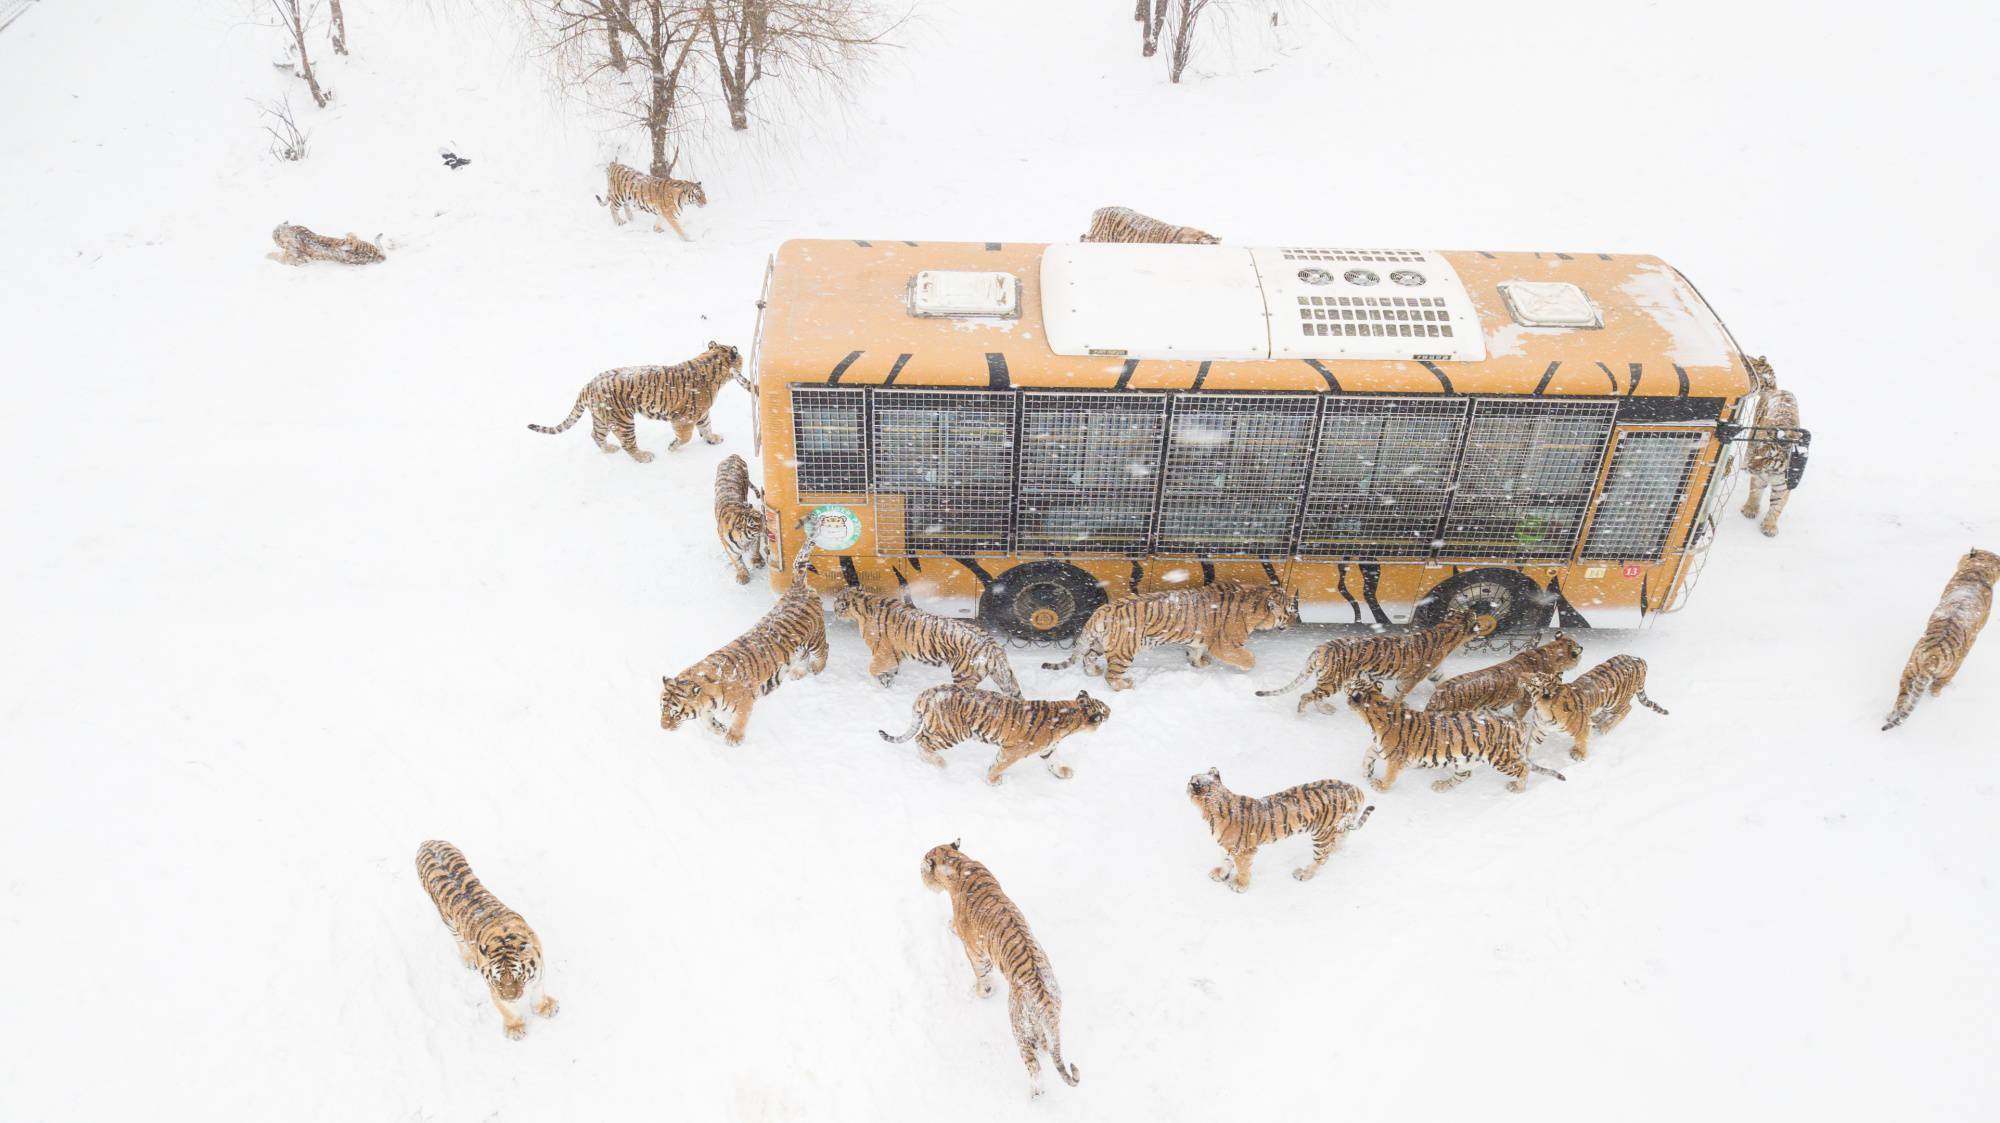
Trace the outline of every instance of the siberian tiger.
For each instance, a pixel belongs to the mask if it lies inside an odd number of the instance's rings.
[[[975,622],[944,618],[918,609],[902,600],[852,587],[841,590],[833,599],[833,616],[854,622],[871,654],[869,673],[885,686],[891,684],[903,659],[948,669],[955,685],[973,687],[989,676],[1003,693],[1018,699],[1023,695],[1001,645]]]
[[[717,392],[725,381],[733,381],[755,395],[750,383],[742,376],[742,360],[737,348],[710,341],[703,354],[679,364],[624,367],[604,371],[590,380],[580,392],[568,417],[553,427],[529,424],[531,431],[548,434],[561,433],[573,425],[587,409],[591,414],[593,439],[603,452],[612,453],[622,447],[638,462],[651,462],[653,454],[639,449],[634,423],[635,414],[672,423],[676,436],[667,451],[679,450],[697,430],[707,444],[715,445],[723,439],[710,429],[710,415]],[[616,432],[620,444],[610,444],[606,439],[607,430]]]
[[[266,254],[267,258],[294,266],[317,260],[352,265],[375,263],[385,260],[385,255],[376,245],[351,233],[342,238],[335,238],[319,234],[301,225],[286,223],[275,228],[272,237],[280,252]]]
[[[1102,673],[1115,691],[1134,685],[1125,673],[1140,651],[1151,646],[1185,644],[1190,665],[1206,667],[1211,657],[1246,671],[1255,667],[1255,658],[1243,645],[1256,630],[1283,630],[1297,619],[1297,599],[1274,586],[1251,586],[1229,580],[1200,587],[1134,595],[1099,607],[1090,616],[1065,661],[1044,664],[1044,669],[1066,669],[1081,660],[1086,674]]]
[[[805,581],[812,545],[809,540],[794,559],[792,583],[775,606],[748,631],[676,677],[664,677],[661,698],[661,728],[671,730],[701,715],[733,745],[740,744],[756,697],[775,690],[785,672],[795,679],[823,671],[828,657],[823,610],[817,593]],[[726,729],[716,715],[724,709],[734,716]]]
[[[1789,499],[1788,474],[1794,453],[1790,441],[1796,438],[1800,421],[1798,404],[1794,394],[1778,388],[1773,369],[1763,356],[1745,358],[1761,394],[1753,425],[1762,431],[1747,449],[1746,464],[1751,476],[1749,493],[1741,513],[1746,517],[1756,519],[1764,492],[1768,487],[1770,500],[1760,529],[1765,536],[1777,536],[1778,521]]]
[[[1127,208],[1114,206],[1101,208],[1093,212],[1088,232],[1079,240],[1086,242],[1186,244],[1217,244],[1221,240],[1215,236],[1191,227],[1172,225]]]
[[[1538,724],[1544,722],[1564,731],[1572,738],[1571,758],[1579,761],[1586,760],[1591,732],[1608,733],[1629,714],[1633,700],[1665,716],[1669,712],[1649,699],[1644,689],[1648,665],[1641,658],[1620,654],[1602,662],[1565,685],[1556,674],[1539,673],[1526,676],[1521,687],[1531,700]]]
[[[1186,789],[1224,853],[1224,865],[1210,870],[1210,879],[1226,883],[1239,894],[1248,888],[1255,853],[1261,847],[1300,833],[1311,833],[1314,851],[1311,863],[1293,870],[1295,880],[1311,880],[1334,849],[1342,834],[1362,827],[1375,808],[1364,805],[1359,789],[1335,780],[1312,781],[1259,799],[1232,793],[1224,784],[1218,770],[1192,776]]]
[[[751,568],[762,569],[765,565],[763,547],[766,530],[762,505],[763,491],[750,482],[747,465],[739,455],[731,454],[718,465],[714,488],[714,508],[718,537],[729,561],[734,566],[737,584],[749,584]],[[755,493],[760,503],[753,504],[746,501],[750,493]]]
[[[1996,582],[2000,582],[2000,555],[1975,548],[1962,558],[1913,650],[1902,676],[1896,702],[1883,727],[1884,731],[1903,723],[1926,690],[1934,696],[1953,680],[1990,614]]]
[[[1483,762],[1510,778],[1509,791],[1524,792],[1529,771],[1566,779],[1561,773],[1534,763],[1529,755],[1541,737],[1540,726],[1495,713],[1459,712],[1432,714],[1416,711],[1382,694],[1379,682],[1369,678],[1351,692],[1348,701],[1370,726],[1373,738],[1365,760],[1365,777],[1376,792],[1388,792],[1404,767],[1451,768],[1452,774],[1431,784],[1434,791],[1447,792],[1472,775],[1470,765]],[[1386,771],[1380,782],[1374,777],[1378,760],[1386,761]]]
[[[1576,641],[1559,632],[1553,640],[1522,652],[1503,662],[1451,678],[1438,685],[1427,702],[1425,712],[1444,712],[1481,709],[1502,710],[1512,709],[1514,718],[1524,718],[1531,707],[1531,701],[1522,688],[1523,676],[1533,673],[1559,674],[1576,666],[1583,650]]]
[[[705,193],[700,182],[653,176],[614,161],[607,166],[607,196],[596,197],[600,206],[608,206],[615,224],[622,225],[627,221],[626,210],[632,206],[656,215],[655,232],[662,232],[661,222],[667,224],[684,240],[690,240],[677,221],[681,208],[691,202],[697,207],[706,207]]]
[[[557,1000],[545,993],[543,953],[538,937],[521,916],[505,906],[474,876],[463,853],[449,843],[435,840],[422,843],[416,856],[417,872],[439,915],[456,940],[462,961],[485,977],[493,1003],[503,1016],[505,1034],[512,1039],[524,1037],[528,1027],[517,1006],[528,995],[528,1004],[539,1017],[554,1017],[558,1010]]]
[[[885,742],[902,743],[915,739],[924,759],[942,768],[946,762],[938,753],[970,739],[993,745],[999,750],[985,777],[989,784],[998,785],[1006,769],[1030,755],[1052,756],[1061,741],[1072,734],[1097,729],[1110,717],[1109,707],[1082,691],[1069,701],[1026,700],[969,686],[941,685],[924,690],[914,701],[912,726],[900,736],[877,730]],[[1050,765],[1051,773],[1064,780],[1074,774],[1068,765]]]
[[[1431,677],[1448,656],[1474,636],[1491,634],[1498,621],[1480,630],[1480,615],[1461,605],[1448,610],[1436,625],[1404,632],[1337,638],[1315,647],[1300,673],[1283,687],[1255,692],[1262,698],[1291,692],[1311,678],[1315,684],[1299,700],[1297,712],[1303,714],[1308,708],[1350,688],[1366,677],[1398,682],[1397,699],[1406,696],[1419,683]]]
[[[986,866],[962,853],[959,840],[932,848],[924,857],[920,876],[926,888],[948,894],[953,909],[949,929],[960,939],[974,975],[973,996],[989,998],[995,989],[990,975],[996,962],[1008,983],[1010,1023],[1030,1080],[1031,1096],[1041,1096],[1039,1052],[1047,1052],[1059,1076],[1072,1087],[1080,1080],[1077,1067],[1063,1061],[1059,1028],[1061,993],[1047,956],[1031,932],[1024,917]]]

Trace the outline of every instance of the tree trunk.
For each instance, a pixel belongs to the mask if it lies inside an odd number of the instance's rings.
[[[1180,11],[1174,32],[1174,37],[1170,52],[1170,83],[1179,84],[1192,49],[1194,26],[1204,4],[1197,4],[1192,0],[1179,0]]]
[[[1161,30],[1166,16],[1169,0],[1153,0],[1151,16],[1146,15],[1146,0],[1139,0],[1139,17],[1142,23],[1142,56],[1150,58],[1156,54]]]
[[[725,44],[722,31],[722,18],[717,15],[712,0],[705,7],[705,21],[712,51],[732,130],[740,131],[747,130],[747,103],[748,89],[745,80],[745,58],[748,47],[749,30],[747,25],[750,17],[748,12],[743,13],[743,24],[736,24],[733,18],[731,30],[736,36],[734,56]]]
[[[620,73],[627,71],[628,63],[619,31],[615,22],[607,19],[605,23],[608,59],[611,66]]]
[[[290,15],[289,28],[293,35],[295,46],[298,52],[300,73],[306,82],[317,106],[323,108],[328,104],[331,96],[320,87],[312,68],[307,50],[305,35],[305,20],[300,11],[299,0],[284,0]],[[280,10],[281,17],[285,10]]]
[[[331,44],[336,53],[344,56],[348,54],[343,12],[340,0],[330,0]]]

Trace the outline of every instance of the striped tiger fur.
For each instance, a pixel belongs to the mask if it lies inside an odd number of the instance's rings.
[[[1068,701],[1026,700],[969,686],[941,685],[924,690],[914,701],[912,725],[901,736],[878,730],[885,742],[902,743],[915,739],[924,759],[942,768],[945,763],[939,753],[965,741],[974,740],[996,746],[998,752],[986,775],[987,783],[998,786],[1006,769],[1034,753],[1049,759],[1062,740],[1075,733],[1095,730],[1111,716],[1107,706],[1084,691]],[[1066,780],[1074,774],[1068,765],[1050,765],[1051,773]]]
[[[1961,559],[1952,578],[1947,584],[1911,654],[1901,678],[1897,700],[1882,729],[1887,730],[1903,723],[1926,691],[1935,696],[1953,680],[1990,615],[1996,582],[2000,582],[2000,555],[1975,548]]]
[[[681,209],[690,203],[697,207],[705,207],[707,200],[700,182],[648,175],[616,161],[607,166],[607,196],[597,196],[599,206],[608,206],[615,225],[626,223],[628,209],[634,207],[657,216],[653,232],[662,232],[662,223],[669,225],[682,240],[690,240],[677,221]]]
[[[1434,714],[1410,710],[1402,701],[1385,697],[1378,682],[1368,678],[1349,694],[1350,705],[1369,724],[1373,737],[1365,761],[1365,777],[1377,792],[1388,792],[1404,767],[1449,768],[1452,774],[1431,784],[1434,791],[1447,792],[1472,775],[1471,765],[1484,762],[1509,778],[1509,791],[1524,792],[1529,771],[1565,780],[1561,773],[1532,762],[1530,754],[1541,738],[1540,725],[1489,712],[1455,712]],[[1376,780],[1377,761],[1387,762],[1383,779]]]
[[[636,414],[671,423],[676,436],[667,451],[679,450],[697,430],[708,445],[723,440],[710,429],[710,415],[717,393],[724,382],[733,381],[754,395],[755,391],[742,374],[742,358],[736,347],[710,341],[706,350],[697,357],[672,366],[652,365],[615,368],[598,374],[582,388],[569,415],[556,426],[528,425],[529,430],[547,434],[564,433],[589,409],[592,422],[592,438],[604,453],[617,452],[621,446],[638,462],[650,462],[654,455],[639,448],[634,421]],[[615,432],[620,444],[610,444],[606,439],[607,431]]]
[[[734,568],[737,584],[749,584],[751,570],[765,567],[763,552],[766,530],[762,504],[763,491],[750,482],[747,465],[739,455],[731,454],[718,465],[714,487],[714,510],[718,537],[727,557]],[[753,492],[759,501],[754,505],[746,500]]]
[[[1571,757],[1579,761],[1586,760],[1591,734],[1610,732],[1629,714],[1633,700],[1665,716],[1669,712],[1649,699],[1644,690],[1648,664],[1641,658],[1620,654],[1602,662],[1565,685],[1556,674],[1530,674],[1523,679],[1523,689],[1530,699],[1538,721],[1565,731],[1572,739]]]
[[[953,910],[949,928],[960,939],[974,975],[973,993],[976,998],[989,998],[995,989],[990,975],[996,962],[1008,984],[1010,1024],[1030,1081],[1031,1097],[1042,1095],[1038,1053],[1047,1052],[1058,1075],[1072,1087],[1080,1081],[1077,1067],[1063,1060],[1059,1029],[1061,994],[1048,957],[1034,937],[1022,913],[985,865],[963,854],[958,840],[928,850],[922,862],[921,877],[926,888],[947,894]]]
[[[1443,712],[1473,710],[1512,710],[1512,717],[1524,719],[1531,708],[1531,701],[1522,688],[1523,676],[1533,673],[1559,674],[1576,666],[1582,653],[1581,644],[1559,632],[1553,640],[1522,652],[1503,662],[1451,678],[1439,684],[1426,703],[1425,712]]]
[[[1792,393],[1778,388],[1772,367],[1763,356],[1745,358],[1761,394],[1753,425],[1764,432],[1750,443],[1746,456],[1746,465],[1750,473],[1750,490],[1741,513],[1746,517],[1756,519],[1765,491],[1769,491],[1769,504],[1760,528],[1765,537],[1774,537],[1778,532],[1778,521],[1789,499],[1788,475],[1794,448],[1789,442],[1797,437],[1800,421],[1798,402]]]
[[[1336,780],[1313,781],[1260,798],[1239,795],[1227,789],[1217,769],[1191,777],[1187,791],[1224,853],[1224,864],[1209,871],[1212,880],[1226,882],[1233,891],[1243,893],[1249,886],[1253,861],[1258,848],[1306,832],[1314,840],[1311,863],[1293,870],[1294,879],[1302,881],[1313,879],[1344,833],[1364,826],[1374,807],[1364,805],[1359,789]]]
[[[1215,236],[1191,227],[1173,225],[1124,207],[1112,206],[1093,211],[1088,231],[1080,240],[1084,242],[1184,244],[1217,244],[1221,240]]]
[[[1461,605],[1448,610],[1436,625],[1404,632],[1337,638],[1315,647],[1299,674],[1285,686],[1256,692],[1260,698],[1289,693],[1310,679],[1315,683],[1300,699],[1296,710],[1300,715],[1316,703],[1323,712],[1331,712],[1324,700],[1346,691],[1365,678],[1393,680],[1399,685],[1395,697],[1400,699],[1436,672],[1445,659],[1472,637],[1491,634],[1498,621],[1480,627],[1481,616]]]
[[[378,246],[351,233],[341,239],[319,234],[302,225],[283,223],[274,229],[272,237],[280,251],[266,255],[269,259],[296,266],[312,261],[326,261],[351,265],[377,263],[385,260],[385,255]]]
[[[484,976],[493,1002],[503,1017],[504,1030],[509,1039],[521,1039],[528,1029],[518,1007],[526,996],[528,1006],[540,1017],[554,1017],[560,1007],[556,999],[545,992],[543,951],[538,937],[521,916],[505,906],[474,875],[463,853],[447,842],[434,840],[422,843],[415,858],[417,873],[446,927],[453,933],[463,963]]]
[[[886,687],[892,682],[903,659],[948,669],[955,685],[973,687],[989,676],[1004,694],[1020,699],[1022,692],[1001,645],[975,622],[937,617],[899,599],[851,587],[838,591],[833,600],[833,616],[854,622],[872,655],[868,672]]]
[[[795,679],[824,671],[828,656],[823,609],[817,593],[805,582],[812,545],[809,538],[794,560],[792,582],[776,604],[751,629],[679,675],[662,678],[661,727],[670,731],[697,717],[703,717],[733,745],[741,743],[755,698],[775,690],[785,672]],[[718,710],[731,712],[733,722],[725,728],[717,716]]]
[[[1255,658],[1243,645],[1256,630],[1283,630],[1297,620],[1297,599],[1276,586],[1253,586],[1222,580],[1202,587],[1133,595],[1098,607],[1089,618],[1065,661],[1044,664],[1044,669],[1064,669],[1082,661],[1086,674],[1102,673],[1115,691],[1133,686],[1126,672],[1140,651],[1151,646],[1185,644],[1190,665],[1206,667],[1211,657],[1246,671],[1255,667]]]

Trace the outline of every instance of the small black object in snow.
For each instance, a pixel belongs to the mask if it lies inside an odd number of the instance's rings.
[[[462,157],[450,151],[445,151],[441,153],[445,166],[454,170],[472,163],[469,158]]]

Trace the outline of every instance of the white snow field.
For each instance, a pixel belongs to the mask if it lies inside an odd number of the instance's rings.
[[[925,2],[856,97],[690,147],[680,169],[707,184],[688,242],[611,222],[593,201],[606,159],[642,146],[555,97],[507,6],[347,0],[353,57],[320,60],[335,103],[317,111],[239,1],[49,0],[0,34],[0,358],[8,430],[0,448],[0,939],[11,998],[0,1021],[0,1120],[371,1120],[1396,1119],[1991,1119],[1997,1117],[2000,636],[1897,732],[1878,732],[1910,645],[1960,554],[1998,546],[1993,151],[1995,9],[1963,3],[1337,3],[1273,27],[1256,2],[1174,88],[1119,1]],[[1243,897],[1208,880],[1215,851],[1183,785],[1211,765],[1243,793],[1361,774],[1365,727],[1250,693],[1287,680],[1325,628],[1258,638],[1250,676],[1152,652],[1102,731],[1070,742],[1067,783],[1030,762],[990,789],[973,745],[940,772],[877,737],[939,673],[915,666],[882,690],[851,627],[834,621],[831,668],[760,702],[743,746],[657,727],[658,684],[753,622],[773,594],[731,583],[708,516],[714,464],[750,446],[748,398],[726,388],[717,423],[726,440],[641,464],[523,426],[560,420],[583,381],[606,366],[683,359],[713,338],[748,345],[765,256],[787,236],[1070,242],[1107,202],[1202,226],[1234,242],[1654,252],[1688,272],[1750,352],[1769,354],[1816,436],[1812,467],[1775,541],[1734,515],[1687,610],[1642,633],[1589,633],[1586,660],[1640,653],[1668,717],[1640,711],[1581,763],[1514,796],[1489,772],[1442,796],[1410,775],[1308,885],[1290,879],[1306,840],[1268,847]],[[952,837],[991,866],[1030,920],[1062,980],[1064,1050],[1083,1076],[1031,1105],[1000,997],[981,1004],[918,860]],[[541,933],[561,1014],[512,1043],[413,875],[414,851],[445,838]],[[391,239],[385,265],[286,269],[263,258],[279,221]],[[305,163],[272,160],[250,103],[286,92],[313,136]],[[1030,695],[1067,697],[1085,679],[1014,654]]]

